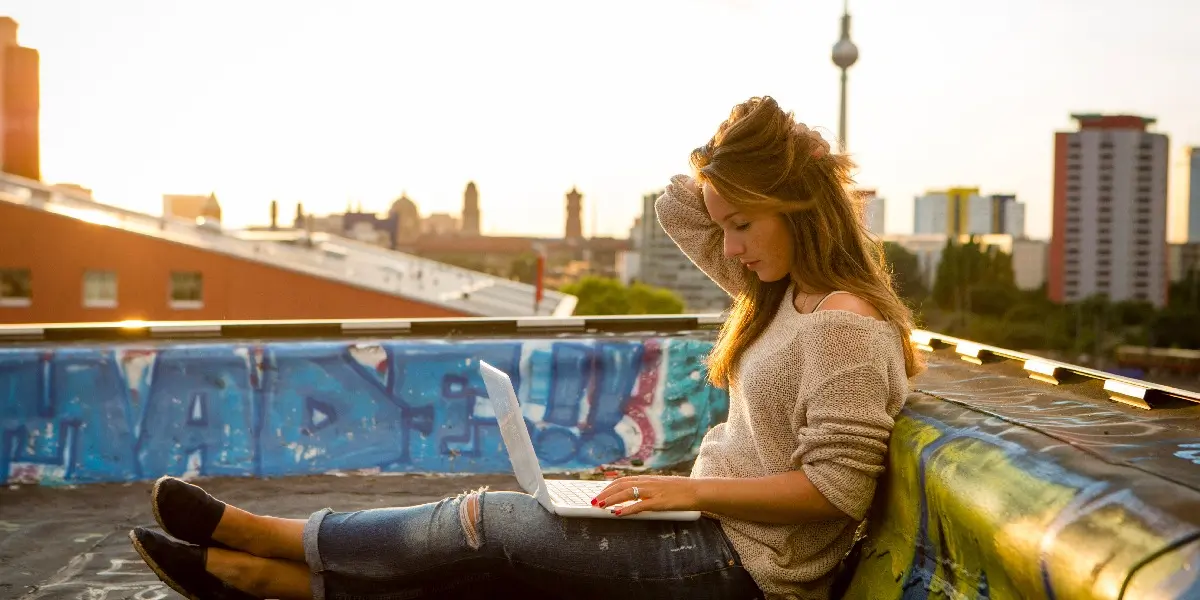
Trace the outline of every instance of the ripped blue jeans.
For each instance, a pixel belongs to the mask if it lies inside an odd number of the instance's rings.
[[[762,593],[748,574],[718,522],[708,518],[690,522],[564,518],[548,513],[528,494],[509,492],[474,492],[419,506],[375,509],[341,513],[324,509],[311,515],[304,532],[305,557],[311,571],[314,600],[392,600],[424,598],[525,597],[534,600],[557,598],[602,598],[606,600],[640,598],[735,599],[762,599]]]

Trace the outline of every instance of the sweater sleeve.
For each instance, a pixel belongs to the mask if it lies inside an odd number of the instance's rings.
[[[890,387],[888,343],[877,329],[850,319],[829,319],[815,323],[805,346],[798,400],[791,418],[792,429],[798,440],[798,446],[792,457],[793,466],[803,470],[812,483],[832,504],[855,520],[863,519],[874,497],[877,477],[882,473],[895,413],[889,409]]]
[[[655,207],[657,219],[666,233],[693,263],[730,295],[736,297],[744,287],[745,269],[737,260],[726,258],[723,254],[723,233],[718,225],[712,222],[704,205],[703,198],[688,190],[685,184],[689,178],[685,175],[674,175],[663,194],[656,200]]]

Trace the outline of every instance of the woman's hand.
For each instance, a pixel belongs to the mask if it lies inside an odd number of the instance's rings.
[[[615,515],[625,516],[648,510],[696,510],[699,504],[697,480],[684,476],[629,476],[615,480],[592,500],[593,505],[604,508],[635,500],[641,500],[614,510]],[[636,486],[637,497],[633,494]]]

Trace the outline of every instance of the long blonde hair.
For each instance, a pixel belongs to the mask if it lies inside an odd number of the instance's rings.
[[[901,336],[907,376],[913,376],[923,369],[923,362],[910,340],[913,315],[894,290],[881,243],[871,237],[864,223],[862,202],[850,194],[852,161],[846,155],[829,153],[827,143],[798,123],[770,97],[755,97],[736,106],[709,142],[691,153],[690,160],[697,182],[710,185],[728,202],[741,210],[781,212],[794,236],[793,277],[810,286],[853,293],[873,305]],[[786,296],[791,278],[765,283],[746,270],[744,290],[737,297],[708,359],[709,381],[719,387],[727,386],[745,349],[763,333]]]

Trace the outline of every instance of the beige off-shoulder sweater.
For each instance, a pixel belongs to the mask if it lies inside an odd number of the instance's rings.
[[[872,502],[894,421],[908,391],[901,337],[893,324],[846,311],[832,309],[800,314],[788,293],[765,332],[744,352],[729,390],[730,402],[728,420],[711,429],[703,440],[691,475],[699,477],[761,477],[801,468],[817,489],[834,505],[851,517],[792,525],[761,523],[716,515],[755,582],[771,598],[827,599],[833,569],[852,546],[854,531]],[[691,260],[728,293],[737,296],[748,273],[737,261],[722,256],[722,231],[709,218],[702,199],[685,188],[685,176],[676,175],[655,205],[661,226]]]

